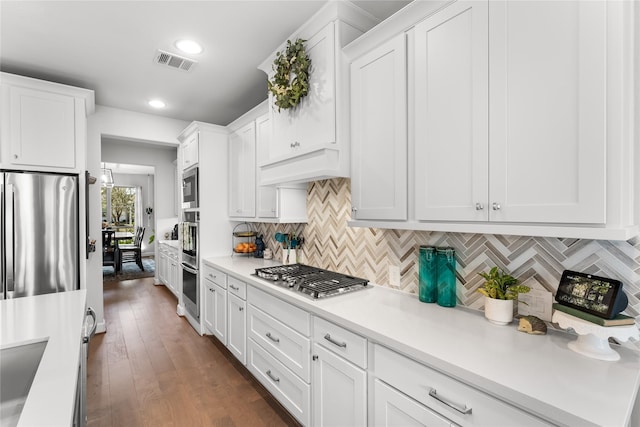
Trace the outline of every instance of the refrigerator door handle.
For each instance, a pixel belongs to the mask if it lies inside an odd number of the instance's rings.
[[[5,208],[4,174],[0,174],[0,300],[5,299],[5,291],[4,287],[5,283],[5,241],[4,237],[5,233],[5,221],[4,206]]]
[[[10,297],[8,292],[13,292],[15,289],[15,283],[14,279],[15,271],[15,266],[14,262],[15,254],[15,203],[14,184],[6,184],[6,202],[8,205],[5,210],[5,231],[5,245],[4,249],[5,259],[5,274],[7,297]]]

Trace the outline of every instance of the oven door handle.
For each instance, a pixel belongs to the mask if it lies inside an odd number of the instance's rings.
[[[198,270],[188,265],[183,262],[182,264],[182,268],[188,272],[193,274],[196,275],[198,274]]]

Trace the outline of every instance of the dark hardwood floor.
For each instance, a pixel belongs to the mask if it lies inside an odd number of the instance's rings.
[[[163,286],[155,286],[152,278],[132,280],[104,282],[104,298],[107,333],[95,335],[90,344],[87,387],[88,426],[225,426],[274,426],[297,425],[296,421],[285,411],[229,352],[214,338],[198,336],[185,319],[176,315],[176,298]]]

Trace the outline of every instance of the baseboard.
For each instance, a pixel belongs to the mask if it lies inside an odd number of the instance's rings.
[[[106,321],[104,320],[102,321],[97,323],[96,332],[97,333],[106,333]]]

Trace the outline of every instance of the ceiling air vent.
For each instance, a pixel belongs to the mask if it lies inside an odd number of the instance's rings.
[[[180,70],[185,71],[190,71],[197,62],[193,60],[170,53],[162,50],[158,50],[155,57],[154,62],[161,65]]]

